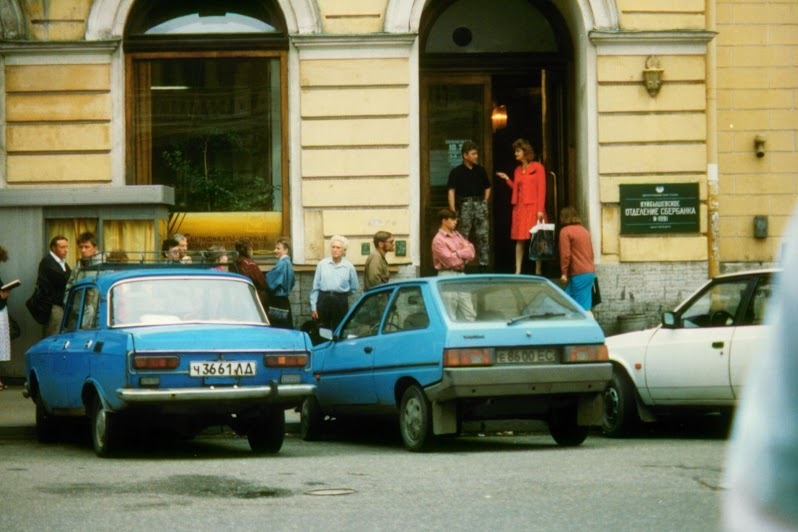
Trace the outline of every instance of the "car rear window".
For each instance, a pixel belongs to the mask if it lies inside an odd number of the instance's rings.
[[[110,293],[111,326],[156,325],[200,322],[211,323],[267,324],[262,308],[258,302],[254,287],[246,281],[228,278],[182,277],[165,277],[163,278],[146,278],[124,281],[113,286]]]
[[[459,276],[457,280],[440,281],[437,286],[446,311],[450,319],[457,322],[475,321],[479,322],[508,321],[523,317],[527,319],[584,319],[584,315],[578,307],[567,298],[564,293],[546,281],[531,279],[493,279],[473,280]],[[462,305],[450,304],[451,301],[459,301],[471,302],[472,309],[462,312]]]

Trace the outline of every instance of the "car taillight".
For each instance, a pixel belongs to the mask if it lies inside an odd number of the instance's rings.
[[[308,355],[305,353],[293,353],[289,354],[268,354],[264,356],[264,363],[266,367],[277,368],[298,367],[302,368],[306,366],[308,361]]]
[[[609,361],[608,350],[605,344],[599,345],[579,345],[565,346],[564,353],[563,362],[566,363]]]
[[[135,369],[154,370],[161,370],[166,369],[170,370],[178,368],[179,362],[179,357],[175,356],[135,356],[133,359],[133,366]]]
[[[463,348],[455,349],[444,349],[443,364],[444,367],[462,367],[485,366],[489,366],[493,364],[491,349],[487,348]]]

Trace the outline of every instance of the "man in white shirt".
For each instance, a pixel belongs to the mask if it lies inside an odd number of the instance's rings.
[[[331,257],[323,259],[317,265],[310,297],[311,314],[312,318],[319,321],[321,327],[326,327],[334,330],[343,318],[348,310],[348,297],[358,292],[359,284],[355,267],[344,257],[349,241],[343,236],[336,235],[331,238]]]

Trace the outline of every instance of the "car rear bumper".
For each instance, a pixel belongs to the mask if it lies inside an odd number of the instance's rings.
[[[612,376],[612,367],[610,363],[591,363],[587,364],[575,364],[499,367],[457,368],[445,369],[441,381],[424,389],[430,400],[440,402],[463,398],[494,397],[535,395],[601,393]]]
[[[120,388],[116,390],[117,397],[131,405],[159,405],[193,402],[205,402],[244,403],[263,402],[273,404],[298,404],[302,399],[315,393],[316,386],[312,384],[281,384],[273,383],[269,385],[240,387],[232,386],[220,386],[162,389]]]

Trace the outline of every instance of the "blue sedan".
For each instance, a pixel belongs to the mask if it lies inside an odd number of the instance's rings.
[[[317,387],[316,395],[304,399],[301,410],[301,434],[306,441],[320,438],[326,422],[335,417],[397,415],[403,444],[411,451],[425,450],[437,435],[459,434],[463,421],[503,419],[535,419],[547,421],[554,440],[560,445],[573,446],[584,442],[590,425],[602,425],[602,393],[612,374],[602,331],[597,323],[557,286],[540,277],[504,275],[470,275],[418,279],[392,283],[371,289],[358,300],[335,332],[321,331],[327,341],[314,346],[312,368]]]
[[[251,281],[238,274],[185,267],[104,271],[99,266],[96,272],[89,271],[70,289],[60,333],[41,340],[26,353],[27,394],[36,403],[36,428],[39,441],[54,441],[63,418],[89,416],[94,450],[100,457],[112,454],[124,438],[125,429],[140,426],[171,429],[189,437],[212,425],[226,424],[247,437],[253,452],[276,453],[284,440],[285,409],[297,407],[315,388],[310,375],[310,340],[306,333],[270,328]]]

